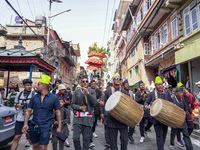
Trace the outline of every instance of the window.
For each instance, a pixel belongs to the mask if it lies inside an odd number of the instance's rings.
[[[130,78],[132,78],[132,70],[128,71],[130,72]]]
[[[144,43],[144,55],[151,55],[149,43]]]
[[[131,54],[132,58],[135,54],[135,48],[134,47]]]
[[[138,75],[139,71],[138,73],[138,66],[136,66],[135,69],[136,74]]]
[[[172,35],[172,39],[176,38],[178,35],[178,29],[177,22],[177,18],[174,18],[171,22],[171,27]]]
[[[155,49],[156,51],[160,49],[160,36],[159,32],[156,32],[154,38],[154,43]]]
[[[167,23],[166,23],[159,29],[160,37],[160,47],[158,48],[160,48],[167,44],[168,42],[168,34]]]
[[[193,31],[197,29],[198,27],[197,14],[197,7],[195,8],[191,11],[191,15],[192,29]]]
[[[151,50],[153,53],[154,47],[154,36],[151,36],[150,44],[151,42],[150,46],[151,44]]]
[[[200,5],[194,6],[197,4],[195,3],[191,3],[191,5],[184,9],[186,10],[183,11],[184,21],[184,25],[185,35],[188,35],[197,29],[200,28],[200,21],[199,17],[200,13]]]
[[[141,5],[140,9],[137,14],[137,25],[139,25],[143,18],[142,6]]]
[[[144,3],[144,13],[145,15],[148,11],[153,2],[152,1],[154,0],[145,0]]]

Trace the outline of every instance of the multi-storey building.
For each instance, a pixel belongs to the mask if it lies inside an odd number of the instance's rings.
[[[181,45],[179,41],[179,31],[178,27],[180,16],[177,8],[168,7],[169,1],[161,0],[135,0],[131,1],[128,5],[124,5],[123,4],[124,1],[121,0],[118,10],[115,16],[120,16],[118,22],[115,18],[114,29],[114,43],[117,50],[117,54],[118,64],[117,68],[123,78],[128,80],[132,88],[136,86],[139,80],[143,80],[147,86],[154,80],[155,76],[160,75],[164,77],[168,77],[169,75],[176,76],[177,74],[175,62],[175,52],[181,48]],[[119,7],[122,6],[122,4],[126,11]]]

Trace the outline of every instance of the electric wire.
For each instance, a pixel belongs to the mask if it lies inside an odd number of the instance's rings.
[[[33,18],[34,21],[34,16],[32,10],[30,6],[29,0],[27,0],[28,5],[32,16]]]
[[[104,44],[105,36],[106,28],[107,20],[108,12],[109,4],[109,0],[108,0],[107,5],[106,16],[105,20],[104,31],[103,40],[102,47]]]
[[[107,41],[108,41],[111,28],[112,24],[113,20],[112,22],[113,18],[113,17],[115,5],[116,0],[114,0],[114,2],[112,12],[110,23],[107,37]]]
[[[36,16],[35,9],[34,0],[32,0],[33,8],[34,15]]]
[[[25,26],[29,27],[29,29],[33,32],[36,37],[44,43],[44,45],[49,47],[50,49],[50,46],[45,43],[47,42],[44,42],[42,38],[35,33],[35,32],[25,21],[16,10],[10,3],[8,0],[5,0],[6,2],[11,8],[20,18],[21,20],[22,18],[22,21],[27,25]]]
[[[17,4],[19,9],[20,14],[22,17],[22,14],[18,0],[17,0]]]

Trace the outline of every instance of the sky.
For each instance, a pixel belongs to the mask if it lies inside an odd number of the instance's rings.
[[[80,61],[81,65],[88,66],[83,63],[87,60],[87,55],[88,47],[92,45],[95,41],[100,48],[102,46],[106,47],[107,42],[113,34],[113,32],[111,29],[113,23],[113,19],[115,11],[118,8],[120,0],[68,0],[63,0],[63,3],[52,2],[51,15],[53,15],[66,10],[71,9],[71,11],[62,14],[58,16],[51,20],[51,25],[53,29],[57,31],[58,35],[65,41],[72,41],[73,44],[80,43],[81,57]],[[49,2],[48,0],[8,0],[19,13],[21,15],[28,19],[35,20],[35,16],[40,15],[48,16]],[[0,23],[4,26],[7,24],[15,24],[14,20],[16,15],[12,9],[8,6],[5,0],[0,0]],[[105,38],[104,35],[104,29],[105,25],[106,15],[107,6],[108,6],[108,11],[106,27],[105,34]],[[103,43],[103,36],[104,38],[104,44]],[[107,5],[108,2],[109,1],[109,5]],[[114,11],[112,10],[114,6]]]

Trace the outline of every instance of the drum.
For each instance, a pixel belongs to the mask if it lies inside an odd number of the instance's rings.
[[[169,126],[173,128],[179,128],[184,123],[186,115],[185,111],[173,103],[162,99],[156,99],[153,103],[150,110],[150,115],[157,120],[163,124]]]
[[[140,122],[143,117],[144,112],[142,107],[134,100],[130,97],[125,94],[118,91],[112,94],[107,101],[105,106],[105,110],[113,117],[117,120],[124,124],[125,124],[130,127],[134,127],[135,126]]]

